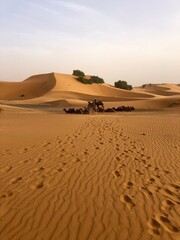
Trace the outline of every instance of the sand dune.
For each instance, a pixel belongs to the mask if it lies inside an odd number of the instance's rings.
[[[43,74],[39,75],[33,76],[22,82],[0,82],[0,99],[3,100],[20,100],[34,98],[38,97],[43,95],[52,89],[55,84],[54,74]]]
[[[5,240],[40,240],[66,240],[70,239],[75,240],[102,240],[106,239],[114,240],[118,239],[125,240],[150,240],[155,239],[172,240],[178,240],[180,236],[180,220],[179,216],[180,206],[179,152],[180,124],[179,114],[173,113],[125,113],[118,115],[77,115],[71,116],[63,114],[49,114],[37,111],[17,109],[6,108],[1,114],[0,123],[2,142],[0,146],[0,239]]]
[[[0,239],[5,240],[104,240],[153,240],[157,239],[168,240],[180,240],[180,189],[179,164],[180,147],[179,143],[180,135],[180,101],[179,86],[171,84],[150,86],[146,88],[137,88],[132,91],[120,90],[106,84],[98,85],[85,85],[77,81],[73,75],[57,74],[52,73],[33,76],[20,83],[12,83],[0,82],[0,215]],[[95,113],[87,115],[64,114],[62,109],[67,106],[87,106],[87,102],[95,98],[100,98],[104,101],[105,107],[109,107],[126,105],[135,106],[136,110],[132,112],[108,113]]]
[[[180,91],[180,87],[178,85],[172,84],[145,84],[144,87],[138,87],[134,89],[136,91],[146,93],[152,94],[156,96],[156,95],[161,96],[168,96],[179,95]]]
[[[35,101],[43,102],[45,98],[50,100],[66,99],[65,98],[73,99],[75,98],[81,100],[86,100],[93,99],[94,97],[123,98],[148,98],[153,97],[149,94],[139,93],[122,90],[112,87],[106,84],[93,84],[91,85],[83,84],[76,80],[75,76],[64,74],[50,73],[52,74],[48,74],[36,75],[31,77],[22,82],[14,83],[8,83],[0,82],[0,100],[18,100],[31,99],[41,97]]]
[[[125,105],[130,105],[142,109],[159,109],[179,106],[180,96],[179,86],[174,84],[148,84],[143,87],[134,88],[132,91],[129,91],[118,89],[107,84],[94,84],[90,85],[81,83],[77,81],[75,76],[66,74],[51,73],[47,74],[36,75],[29,78],[22,82],[12,83],[0,82],[0,100],[9,100],[8,104],[14,104],[22,105],[31,104],[35,105],[40,104],[48,104],[53,106],[64,107],[72,106],[79,107],[83,107],[87,106],[87,102],[96,98],[104,101],[106,107]]]

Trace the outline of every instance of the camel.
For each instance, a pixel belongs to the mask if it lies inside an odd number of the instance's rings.
[[[64,109],[65,113],[74,114],[89,114],[89,110],[87,108],[81,109],[83,108],[76,109],[72,108],[66,109],[64,107],[63,111]]]
[[[120,106],[116,108],[114,107],[112,108],[116,111],[131,111],[135,110],[135,108],[131,106],[132,107],[126,106]]]
[[[97,111],[96,104],[96,99],[92,102],[88,102],[88,106],[87,107],[90,112],[92,110]]]
[[[97,112],[103,112],[104,110],[104,105],[102,101],[100,100],[97,101],[95,98],[92,102],[88,102],[88,108],[89,110],[93,110]]]
[[[104,109],[104,105],[102,101],[100,100],[96,101],[96,99],[91,102],[88,102],[88,106],[83,109],[84,108],[73,109],[75,108],[63,109],[66,113],[83,114],[88,114],[93,110],[97,112],[110,112],[123,111],[127,112],[135,110],[135,108],[131,106],[120,106],[116,108],[115,107]]]
[[[103,112],[104,108],[104,105],[102,101],[100,100],[96,101],[95,103],[99,112]]]
[[[116,111],[112,108],[109,108],[105,109],[105,112],[114,112]]]

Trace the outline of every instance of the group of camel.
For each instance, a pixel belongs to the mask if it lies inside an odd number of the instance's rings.
[[[82,108],[78,108],[74,109],[76,108],[63,109],[65,113],[82,114],[88,114],[94,111],[95,112],[118,112],[123,111],[127,112],[135,110],[135,108],[131,106],[120,106],[116,108],[114,107],[105,109],[104,106],[103,102],[100,100],[97,101],[96,99],[91,102],[88,102],[88,103],[87,107]]]

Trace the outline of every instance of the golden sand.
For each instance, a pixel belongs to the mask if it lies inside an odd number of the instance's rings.
[[[150,240],[154,239],[173,240],[180,240],[180,183],[179,166],[180,147],[179,143],[180,135],[179,95],[154,97],[149,97],[149,93],[131,93],[118,90],[127,94],[122,97],[134,98],[130,101],[123,101],[129,105],[137,104],[139,110],[132,112],[92,114],[88,115],[73,115],[63,114],[60,108],[53,112],[42,109],[25,108],[17,107],[17,103],[26,108],[26,104],[48,102],[50,98],[57,102],[57,92],[61,92],[60,81],[59,86],[55,84],[49,92],[49,85],[45,94],[45,87],[42,92],[42,96],[31,100],[25,100],[1,101],[0,124],[0,134],[1,138],[0,153],[0,239],[5,240],[97,240],[114,240],[118,239],[125,240]],[[105,102],[105,106],[122,105],[122,102],[113,99],[114,90],[109,85],[109,96],[107,90],[108,86],[86,86],[89,90],[83,87],[79,94],[97,95],[112,98],[110,102]],[[81,105],[85,104],[85,98],[81,102],[79,98],[61,99],[70,105],[79,103]],[[20,92],[18,87],[14,93],[6,91],[6,99],[11,97],[18,98]],[[72,89],[62,85],[62,92],[73,96]],[[30,88],[25,94],[37,95]],[[148,104],[152,111],[143,111],[139,109],[147,109]],[[136,97],[144,99],[137,101]],[[29,84],[33,85],[31,79]],[[9,106],[10,102],[14,106]],[[147,94],[146,98],[143,94]]]

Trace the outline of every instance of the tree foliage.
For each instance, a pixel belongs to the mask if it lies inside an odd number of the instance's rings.
[[[98,77],[99,76],[91,76],[90,79],[87,79],[82,76],[80,76],[76,79],[82,83],[87,84],[92,84],[93,83],[100,84],[104,83],[104,80],[103,79]]]
[[[73,74],[74,76],[83,77],[85,76],[84,72],[83,72],[79,70],[73,70]]]
[[[119,88],[127,90],[131,90],[134,88],[130,85],[128,85],[126,81],[120,80],[116,82],[115,81],[114,86],[117,88]]]
[[[90,79],[85,78],[85,76],[84,72],[83,72],[79,70],[73,70],[73,75],[76,76],[77,76],[77,80],[84,84],[90,84],[94,83],[99,84],[104,83],[104,80],[101,78],[97,76],[91,76]]]
[[[104,83],[104,80],[101,78],[97,76],[91,76],[90,81],[93,83],[101,84]]]

